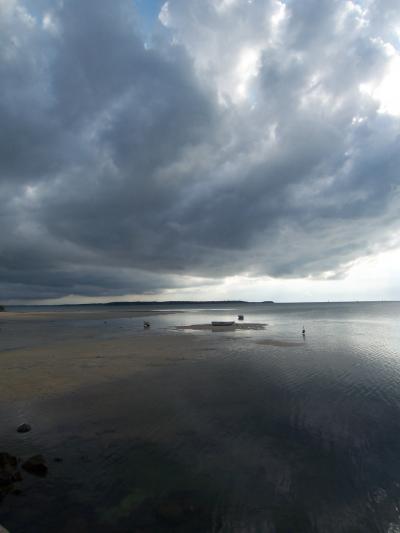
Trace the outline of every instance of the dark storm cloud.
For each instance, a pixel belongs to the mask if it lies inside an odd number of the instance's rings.
[[[139,20],[130,1],[68,0],[59,3],[0,0],[0,195],[2,231],[0,237],[0,293],[3,299],[52,298],[72,294],[91,296],[148,293],[188,285],[188,279],[179,275],[215,278],[241,272],[279,276],[341,276],[348,262],[384,247],[398,227],[399,118],[379,111],[380,104],[359,87],[377,82],[387,72],[400,20],[394,3],[357,2],[303,0],[299,2],[171,0],[163,7],[159,32],[146,47],[139,29]]]

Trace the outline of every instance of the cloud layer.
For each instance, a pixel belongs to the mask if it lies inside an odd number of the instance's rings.
[[[400,12],[395,1],[273,0],[171,0],[163,5],[155,34],[150,37],[141,31],[140,14],[129,0],[81,0],[48,1],[0,0],[0,294],[3,299],[57,298],[71,294],[86,296],[140,294],[187,286],[193,277],[215,280],[237,273],[283,277],[333,277],[342,275],[351,261],[396,244],[399,231],[400,120],[393,102],[397,72]]]

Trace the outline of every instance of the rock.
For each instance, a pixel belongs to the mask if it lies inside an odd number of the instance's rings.
[[[0,524],[0,533],[9,533],[9,531],[2,526]]]
[[[4,306],[0,305],[0,312],[5,312],[5,310]]]
[[[55,457],[54,460],[54,462],[60,463],[64,460],[63,459],[59,457]]]
[[[11,491],[12,493],[15,489],[14,484],[15,481],[20,481],[18,480],[22,479],[18,471],[18,477],[11,473],[4,472],[0,472],[0,503]],[[16,478],[20,478],[20,479],[16,479]]]
[[[41,477],[46,477],[48,470],[44,457],[41,455],[37,455],[30,458],[22,464],[22,468],[29,473]]]
[[[0,452],[0,488],[7,489],[15,482],[21,481],[22,479],[20,472],[17,469],[18,462],[17,458],[5,452]]]
[[[17,427],[17,432],[22,433],[26,433],[30,431],[31,431],[31,426],[28,424],[24,423]]]
[[[0,452],[0,470],[8,468],[12,468],[14,469],[17,467],[18,461],[16,457],[11,455],[6,452]]]

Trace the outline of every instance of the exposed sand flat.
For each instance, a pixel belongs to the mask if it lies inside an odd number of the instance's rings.
[[[181,311],[140,310],[105,310],[84,310],[80,311],[76,310],[70,311],[43,311],[33,312],[29,311],[13,312],[0,312],[0,322],[11,321],[27,321],[42,320],[46,321],[65,320],[108,320],[122,318],[126,318],[154,316],[164,314],[170,314],[181,313]]]
[[[236,329],[241,330],[263,330],[269,324],[261,323],[236,323],[232,326],[214,326],[209,323],[207,324],[198,324],[183,326],[177,326],[176,329],[181,330],[198,330],[221,331],[231,331]]]
[[[271,339],[265,339],[260,341],[256,341],[257,344],[262,345],[270,346],[283,347],[290,347],[301,346],[305,343],[303,342],[297,342],[283,341]]]
[[[66,342],[55,342],[39,347],[0,351],[1,384],[0,389],[0,401],[25,401],[62,394],[73,391],[84,386],[99,384],[135,373],[145,371],[147,367],[177,364],[193,361],[198,357],[201,346],[206,346],[203,340],[195,336],[163,335],[136,336],[103,340],[73,340]]]

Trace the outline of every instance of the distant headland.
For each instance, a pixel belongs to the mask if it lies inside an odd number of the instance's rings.
[[[201,301],[175,300],[169,301],[141,301],[119,302],[121,301],[113,302],[109,302],[101,305],[123,306],[130,305],[152,305],[150,306],[159,305],[198,305],[202,304],[209,305],[217,305],[258,304],[273,304],[273,301],[268,301],[256,302],[237,300],[217,300]]]
[[[157,307],[177,305],[183,306],[192,305],[219,305],[223,306],[242,305],[257,305],[274,304],[274,301],[258,301],[256,302],[240,300],[203,300],[199,301],[193,300],[182,300],[156,301],[116,301],[101,303],[78,303],[74,304],[70,303],[64,304],[33,304],[10,305],[7,310],[10,311],[15,307],[24,308],[29,308],[33,307],[38,308],[90,308],[117,307],[141,306],[144,307]],[[6,307],[0,304],[0,312],[6,311]]]

